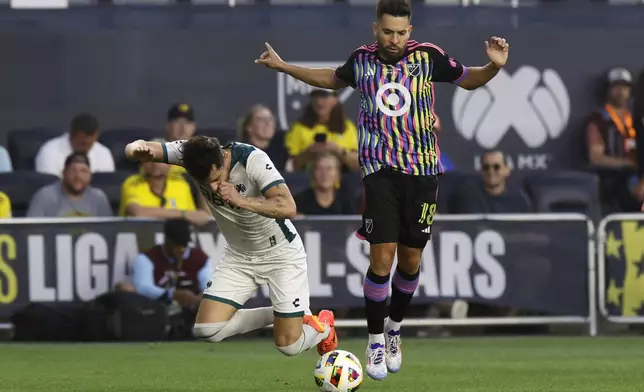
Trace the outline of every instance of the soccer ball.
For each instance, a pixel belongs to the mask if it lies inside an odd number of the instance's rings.
[[[314,370],[314,378],[316,384],[321,392],[354,392],[358,390],[363,380],[362,367],[357,357],[353,354],[347,351],[339,350],[335,350],[321,356]]]

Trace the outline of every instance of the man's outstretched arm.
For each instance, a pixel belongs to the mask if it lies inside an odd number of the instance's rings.
[[[301,67],[286,63],[280,57],[270,45],[266,43],[266,51],[254,62],[287,74],[310,85],[321,88],[331,89],[335,90],[346,87],[350,84],[337,78],[335,74],[335,69],[329,68],[311,68]]]
[[[485,42],[487,55],[490,61],[487,65],[479,67],[468,67],[466,76],[457,84],[461,87],[468,90],[472,90],[480,87],[486,84],[495,77],[506,63],[508,59],[509,49],[510,46],[504,38],[496,37],[492,37],[490,40]]]
[[[159,162],[182,166],[182,154],[179,148],[181,144],[186,141],[182,140],[167,143],[149,142],[142,140],[138,140],[128,144],[125,148],[126,157],[130,160],[142,162],[151,162],[149,161]]]

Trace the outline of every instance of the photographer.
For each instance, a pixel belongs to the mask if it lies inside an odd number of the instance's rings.
[[[191,233],[190,222],[180,219],[166,220],[164,228],[165,239],[163,244],[155,246],[137,256],[132,269],[132,283],[136,292],[151,299],[157,299],[167,302],[170,319],[181,319],[182,328],[188,335],[201,299],[201,294],[206,288],[212,273],[213,268],[211,260],[201,249],[190,247]]]

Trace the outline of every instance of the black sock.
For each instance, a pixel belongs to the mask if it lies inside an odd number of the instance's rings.
[[[389,309],[389,318],[395,322],[401,322],[405,315],[411,301],[414,293],[418,285],[419,277],[419,270],[414,274],[409,274],[403,271],[398,266],[392,280],[392,292],[391,301]]]
[[[363,289],[365,300],[367,321],[369,334],[382,334],[384,331],[384,320],[387,314],[387,301],[389,290],[389,275],[383,276],[375,275],[370,268],[367,272],[364,282]]]

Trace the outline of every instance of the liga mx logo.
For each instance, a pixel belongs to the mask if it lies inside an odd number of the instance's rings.
[[[278,112],[279,126],[284,130],[288,130],[292,121],[298,118],[309,101],[309,95],[312,90],[318,88],[307,84],[284,73],[278,72],[277,77]],[[343,62],[288,62],[291,64],[302,67],[319,68],[330,68],[335,69],[343,64]],[[341,103],[345,103],[354,91],[351,87],[339,91],[338,97]]]
[[[503,69],[487,85],[472,91],[457,88],[453,99],[452,112],[456,129],[468,140],[475,139],[479,146],[488,149],[496,147],[512,128],[529,148],[539,148],[549,139],[557,139],[567,126],[570,114],[570,98],[561,77],[553,69],[547,69],[542,73],[534,66],[522,66],[512,75]]]

